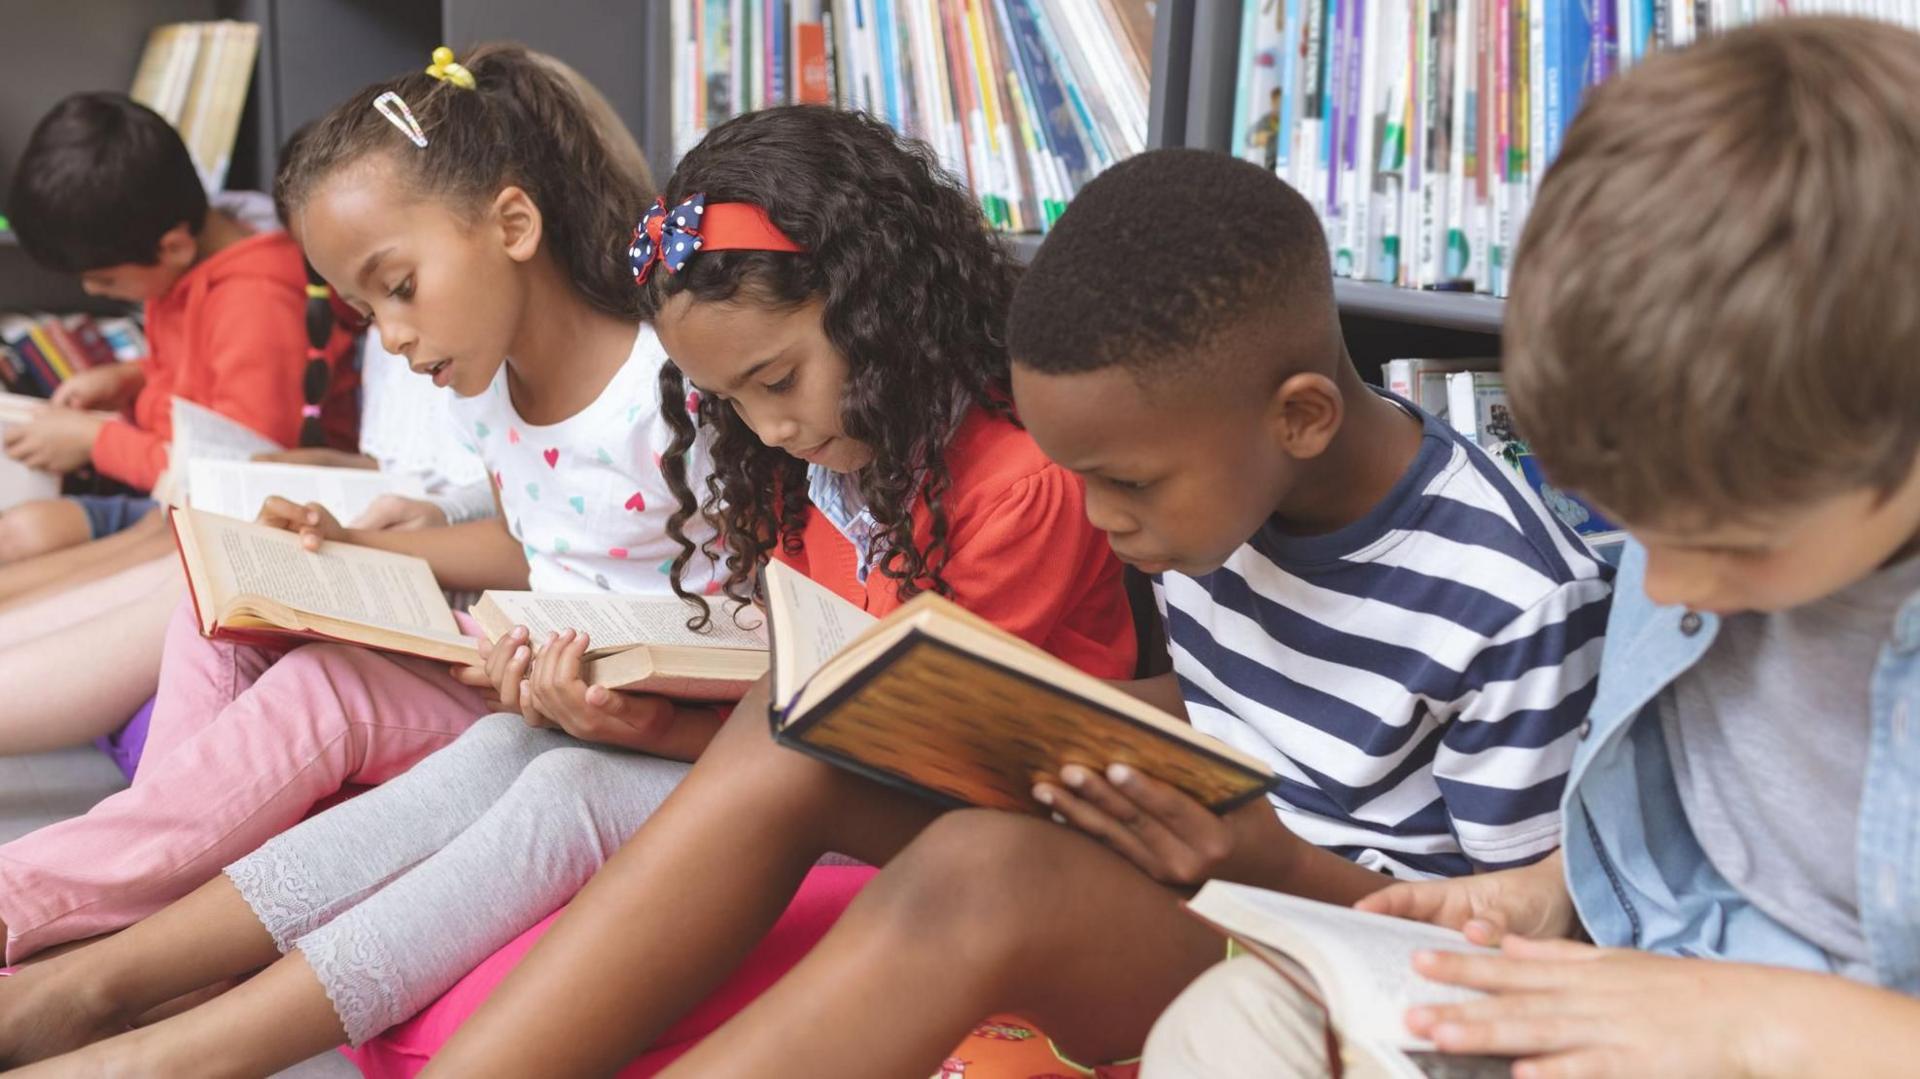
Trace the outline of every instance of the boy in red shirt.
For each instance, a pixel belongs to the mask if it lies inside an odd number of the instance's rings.
[[[104,365],[77,374],[58,388],[51,407],[32,422],[7,428],[3,445],[8,456],[46,472],[67,473],[91,463],[102,476],[149,491],[167,468],[173,396],[201,404],[287,446],[297,443],[304,419],[317,415],[329,442],[351,449],[357,420],[352,373],[344,362],[352,335],[336,327],[320,354],[330,373],[323,387],[304,385],[310,350],[306,327],[307,280],[300,250],[284,232],[258,232],[209,204],[185,145],[164,118],[118,93],[85,93],[68,97],[40,121],[21,156],[6,207],[25,252],[44,266],[79,275],[89,295],[143,304],[150,355],[136,363]],[[150,499],[125,496],[84,496],[24,503],[0,514],[0,564],[120,532],[154,507]],[[123,413],[111,419],[92,414],[94,409]]]

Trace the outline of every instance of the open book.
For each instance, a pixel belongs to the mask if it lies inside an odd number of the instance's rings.
[[[776,740],[835,764],[950,805],[966,804],[1028,812],[1044,811],[1031,797],[1032,784],[1072,762],[1100,771],[1113,762],[1135,766],[1220,812],[1259,796],[1278,780],[1261,761],[979,619],[936,595],[924,593],[878,621],[792,568],[773,562],[764,570],[773,655],[772,720]]]
[[[1481,996],[1477,991],[1427,981],[1414,971],[1411,958],[1416,950],[1439,950],[1493,954],[1492,950],[1472,944],[1458,932],[1429,924],[1364,912],[1235,883],[1212,880],[1186,903],[1192,912],[1248,949],[1325,1007],[1347,1057],[1363,1056],[1377,1065],[1367,1073],[1412,1079],[1434,1076],[1508,1075],[1511,1061],[1477,1057],[1453,1057],[1434,1052],[1432,1044],[1409,1033],[1404,1015],[1413,1006],[1457,1003]]]
[[[315,553],[304,550],[297,534],[189,508],[173,510],[171,520],[186,573],[190,594],[203,634],[213,638],[275,644],[312,640],[340,641],[384,651],[454,663],[478,664],[476,642],[462,635],[427,562],[414,557],[341,543],[323,543]]]
[[[53,407],[47,399],[9,392],[0,392],[0,424],[13,423],[25,424],[31,422],[47,409]],[[117,413],[101,410],[91,410],[88,414],[105,419],[119,418]]]
[[[155,499],[176,507],[190,505],[190,462],[201,460],[248,461],[260,454],[282,451],[285,447],[233,419],[176,395],[170,402],[169,468],[152,491]]]
[[[590,646],[583,678],[587,683],[693,701],[738,701],[768,670],[768,657],[763,623],[758,612],[748,611],[746,627],[735,623],[729,611],[715,607],[709,626],[698,632],[687,627],[694,610],[679,599],[606,595],[487,591],[470,612],[491,641],[497,641],[516,626],[526,626],[534,643],[570,628],[588,633]]]
[[[187,503],[194,508],[242,520],[254,520],[267,499],[276,496],[301,504],[318,502],[338,520],[347,524],[360,517],[374,500],[389,493],[420,499],[426,491],[415,478],[366,469],[326,467],[203,457],[186,461]]]

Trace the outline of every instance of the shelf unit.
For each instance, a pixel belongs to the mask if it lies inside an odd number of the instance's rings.
[[[1365,374],[1378,378],[1377,365],[1396,356],[1437,358],[1498,356],[1505,301],[1478,294],[1407,289],[1371,282],[1336,278],[1335,291],[1351,351]],[[1162,17],[1182,22],[1176,31],[1188,45],[1184,63],[1155,68],[1156,94],[1163,69],[1172,80],[1186,79],[1176,93],[1182,100],[1181,123],[1170,138],[1155,145],[1178,145],[1230,153],[1242,7],[1265,0],[1216,1],[1176,5],[1163,1]]]

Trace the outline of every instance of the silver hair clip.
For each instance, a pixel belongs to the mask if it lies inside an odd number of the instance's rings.
[[[429,142],[407,103],[395,92],[389,91],[378,96],[373,103],[374,108],[405,135],[417,147],[426,148]]]

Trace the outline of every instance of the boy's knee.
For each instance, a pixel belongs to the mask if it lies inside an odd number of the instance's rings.
[[[1245,956],[1214,965],[1183,991],[1152,1026],[1142,1057],[1141,1079],[1237,1079],[1278,1075],[1311,1076],[1330,1074],[1324,1010],[1260,959]]]

